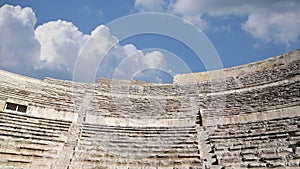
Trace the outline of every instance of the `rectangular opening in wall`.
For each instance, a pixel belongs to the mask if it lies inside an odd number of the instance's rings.
[[[27,106],[22,105],[18,105],[17,111],[20,112],[24,112],[25,113],[27,109]]]
[[[12,111],[21,112],[25,113],[27,110],[27,106],[13,103],[7,102],[6,101],[5,110],[6,110]]]
[[[6,103],[5,109],[8,110],[16,111],[17,109],[17,104],[11,103]]]

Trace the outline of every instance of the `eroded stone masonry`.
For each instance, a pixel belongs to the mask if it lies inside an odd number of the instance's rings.
[[[219,169],[232,168],[300,168],[300,49],[275,57],[246,65],[216,71],[188,74],[176,75],[173,84],[156,84],[134,81],[114,81],[103,78],[94,84],[78,83],[48,78],[41,80],[33,79],[0,70],[0,169],[80,169],[151,168],[156,169],[167,168]]]

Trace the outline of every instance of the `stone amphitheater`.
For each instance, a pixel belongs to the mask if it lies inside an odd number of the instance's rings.
[[[157,84],[135,81],[128,81],[101,79],[96,84],[81,83],[48,78],[41,80],[29,78],[0,70],[0,169],[77,169],[154,168],[192,169],[271,168],[300,168],[300,49],[295,51],[254,63],[226,69],[199,73],[175,75],[173,84]]]

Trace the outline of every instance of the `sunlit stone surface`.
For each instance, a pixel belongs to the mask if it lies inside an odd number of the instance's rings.
[[[95,84],[85,84],[47,78],[43,80],[38,80],[6,72],[0,70],[0,168],[11,169],[31,168],[40,169],[140,168],[201,168],[205,169],[238,168],[300,168],[300,50],[291,52],[262,61],[240,66],[216,71],[190,74],[176,75],[173,84],[156,84],[134,81],[120,81],[101,79]]]

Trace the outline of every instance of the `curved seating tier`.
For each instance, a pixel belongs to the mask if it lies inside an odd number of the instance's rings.
[[[247,114],[256,112],[260,112],[269,110],[273,110],[300,105],[300,83],[299,76],[284,82],[272,85],[262,86],[255,88],[250,88],[246,90],[239,90],[231,92],[226,93],[222,93],[208,96],[205,98],[203,98],[202,108],[205,115],[209,117],[229,116]]]
[[[300,154],[299,150],[300,146],[300,116],[296,117],[278,119],[246,123],[219,125],[217,127],[209,136],[207,142],[211,146],[211,150],[210,154],[216,159],[215,165],[222,166],[228,168],[300,168]]]
[[[256,71],[251,72],[239,75],[240,76],[222,78],[209,80],[209,81],[200,82],[197,84],[198,88],[198,90],[202,93],[208,93],[216,91],[220,91],[231,90],[249,87],[257,86],[265,84],[272,83],[279,81],[284,80],[289,78],[300,74],[300,60],[298,60],[291,63],[282,65],[267,69]]]
[[[111,80],[103,79],[95,84],[80,83],[48,78],[44,80],[37,80],[2,71],[0,73],[0,168],[56,168],[77,168],[81,169],[96,168],[195,168],[264,168],[268,167],[277,168],[300,168],[300,117],[297,109],[300,105],[300,49],[288,54],[243,66],[210,72],[176,76],[173,84],[155,84],[133,81]],[[214,117],[224,117],[222,122],[214,124]],[[216,76],[210,79],[211,74],[223,73],[227,76]],[[18,106],[27,108],[24,113],[18,112]],[[6,105],[16,105],[16,110],[11,109]],[[60,113],[56,116],[51,116],[51,113]],[[206,143],[202,141],[207,138]]]
[[[183,95],[195,94],[195,91],[199,91],[199,93],[210,93],[214,91],[220,91],[237,89],[256,86],[274,82],[284,80],[289,78],[300,74],[300,60],[293,60],[288,63],[280,62],[281,63],[276,63],[272,66],[259,69],[258,70],[245,72],[241,71],[237,76],[221,77],[214,79],[205,80],[197,82],[197,84],[192,84],[177,85],[175,82],[175,85],[169,84],[156,84],[143,82],[102,79],[100,79],[98,83],[94,85],[89,86],[86,84],[81,84],[60,80],[48,78],[43,81],[51,83],[68,87],[72,87],[78,86],[86,88],[90,88],[91,87],[95,89],[95,91],[106,93],[123,94],[128,95],[151,96],[178,96]],[[192,76],[191,74],[186,76]],[[189,90],[191,91],[189,94]]]
[[[76,82],[61,80],[49,78],[45,78],[44,81],[51,84],[54,84],[70,88],[79,89],[93,90],[94,91],[98,93],[107,93],[119,95],[148,96],[177,96],[177,90],[174,85],[170,84],[157,84],[138,81],[115,80],[105,79],[101,79],[95,84],[80,83]]]
[[[73,159],[73,165],[83,169],[92,168],[116,168],[189,168],[200,168],[201,164],[199,154],[197,138],[197,133],[195,126],[187,127],[125,127],[109,126],[89,124],[85,123],[83,126],[81,137]]]
[[[105,117],[127,118],[140,119],[179,119],[194,120],[197,113],[197,111],[193,110],[192,106],[192,101],[188,98],[164,98],[142,97],[121,96],[105,95],[97,95],[95,98],[95,102],[91,103],[91,107],[96,107],[96,109],[89,110],[89,114],[92,114]]]
[[[66,134],[70,128],[71,122],[68,121],[39,118],[18,113],[0,111],[0,168],[8,167],[15,168],[51,168],[51,164],[54,165],[60,156],[61,151],[67,139]]]
[[[61,111],[67,111],[71,112],[74,111],[73,94],[72,89],[48,83],[43,83],[45,82],[39,80],[13,74],[6,72],[0,71],[0,100],[6,100],[7,98],[12,99],[24,101],[29,103],[29,105],[40,107],[47,107]]]
[[[298,50],[272,58],[253,63],[235,67],[214,71],[208,72],[204,72],[189,74],[176,75],[174,79],[175,85],[178,85],[177,88],[189,88],[185,86],[189,86],[193,88],[198,87],[199,93],[207,93],[238,89],[252,87],[272,83],[283,80],[288,79],[292,77],[300,74],[300,48]]]

